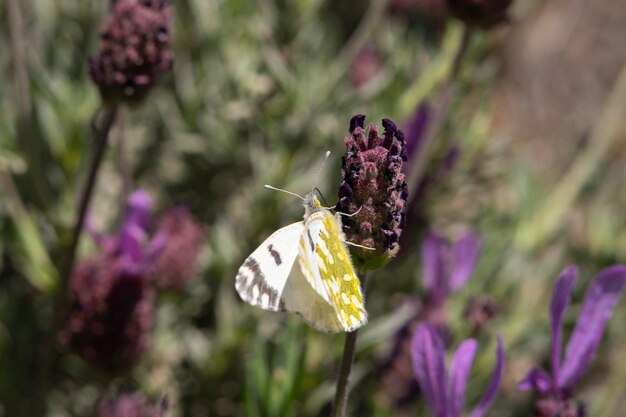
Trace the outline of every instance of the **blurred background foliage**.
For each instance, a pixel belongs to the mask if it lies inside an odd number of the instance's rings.
[[[173,2],[174,70],[139,108],[124,108],[111,133],[111,145],[99,177],[91,210],[96,225],[114,231],[129,188],[144,187],[155,197],[160,211],[182,201],[207,228],[199,275],[182,294],[159,296],[151,349],[131,372],[111,379],[67,351],[46,370],[53,302],[62,251],[68,240],[93,141],[101,100],[87,73],[86,60],[94,53],[107,2],[68,0],[4,0],[0,13],[0,71],[4,82],[0,104],[0,416],[91,416],[98,397],[122,388],[136,388],[155,398],[167,395],[171,416],[327,416],[344,337],[318,333],[295,318],[263,312],[240,302],[234,290],[234,276],[243,259],[273,230],[302,217],[300,201],[262,188],[265,183],[300,193],[308,192],[326,149],[333,152],[318,185],[331,205],[335,202],[349,117],[362,112],[375,124],[384,116],[404,125],[424,101],[436,103],[461,39],[462,25],[454,20],[430,21],[405,8],[391,13],[388,1],[257,0],[177,0]],[[585,287],[600,268],[626,260],[624,168],[626,141],[626,50],[623,46],[626,8],[620,0],[582,2],[518,0],[513,9],[512,24],[474,34],[457,79],[455,93],[427,172],[435,172],[451,142],[459,143],[460,159],[455,168],[417,200],[420,224],[407,238],[398,259],[374,274],[366,293],[370,322],[360,333],[350,401],[351,416],[401,415],[383,398],[380,373],[395,333],[414,315],[402,300],[422,293],[419,241],[429,227],[452,237],[470,227],[484,238],[484,251],[471,283],[451,300],[448,313],[454,343],[474,335],[480,340],[479,358],[473,373],[468,403],[479,397],[492,367],[496,332],[503,333],[508,357],[504,386],[490,416],[529,416],[531,398],[515,390],[516,383],[533,364],[546,364],[549,343],[548,304],[554,279],[563,267],[574,262],[582,269],[572,308],[565,319],[572,328]],[[588,404],[591,417],[623,416],[626,364],[621,358],[626,348],[626,309],[622,304],[611,321],[596,362],[578,396]],[[476,334],[463,313],[471,295],[491,295],[501,313]],[[417,396],[405,415],[428,415]],[[96,250],[90,239],[82,239],[81,257]],[[367,49],[374,51],[374,64],[362,61]],[[21,26],[11,11],[10,2],[19,8]],[[364,65],[373,65],[372,74],[358,74]]]

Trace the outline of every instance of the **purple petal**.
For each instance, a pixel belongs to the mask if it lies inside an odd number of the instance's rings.
[[[467,383],[470,373],[477,347],[477,342],[472,338],[461,343],[454,354],[450,370],[450,375],[448,395],[448,401],[450,405],[448,412],[448,416],[462,416],[464,409],[465,395]]]
[[[136,225],[144,230],[149,230],[152,220],[152,199],[146,191],[142,190],[136,190],[128,196],[124,223],[126,224],[130,223]]]
[[[430,232],[424,239],[421,252],[422,258],[424,281],[424,287],[428,296],[435,302],[442,301],[447,295],[447,279],[445,271],[445,256],[448,249],[447,244],[443,238],[436,233]]]
[[[146,259],[147,254],[148,234],[136,224],[126,224],[122,230],[119,237],[119,247],[122,254],[126,256],[131,261],[135,263],[141,262]]]
[[[482,241],[479,236],[471,232],[467,232],[454,243],[453,250],[453,254],[454,264],[448,285],[451,292],[458,290],[466,283],[473,273],[479,257],[482,246]]]
[[[498,335],[498,344],[496,352],[496,365],[492,374],[489,385],[478,404],[469,415],[469,417],[483,417],[486,413],[495,399],[499,388],[504,369],[505,356],[502,338]]]
[[[550,391],[551,387],[551,380],[549,375],[544,371],[538,368],[534,368],[527,374],[525,378],[518,383],[518,389],[522,391],[527,391],[531,389],[540,394],[544,394]]]
[[[573,333],[568,343],[564,360],[558,381],[560,389],[571,390],[579,380],[588,367],[597,349],[607,321],[611,317],[613,309],[626,285],[626,266],[618,265],[602,270],[586,291],[582,310]]]
[[[411,352],[413,368],[425,399],[427,403],[436,417],[446,417],[447,398],[446,393],[446,372],[444,358],[445,353],[443,343],[435,331],[429,325],[420,325],[413,335]]]
[[[431,118],[431,110],[426,104],[421,104],[405,128],[406,148],[408,156],[408,163],[410,163],[416,156],[420,149],[427,128]]]
[[[576,266],[570,266],[563,271],[558,279],[554,289],[551,304],[551,312],[550,310],[551,320],[552,344],[551,350],[552,386],[556,390],[559,378],[561,354],[562,323],[565,310],[569,302],[574,283],[577,277],[578,272]]]

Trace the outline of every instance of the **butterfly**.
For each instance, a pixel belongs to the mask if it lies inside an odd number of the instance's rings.
[[[309,324],[319,330],[331,333],[353,331],[367,323],[367,316],[359,280],[352,264],[342,229],[340,213],[333,215],[329,209],[323,206],[312,191],[304,197],[300,197],[304,202],[305,211],[304,220],[281,228],[268,237],[242,264],[236,276],[235,287],[240,297],[247,303],[269,311],[280,311],[298,314]],[[265,187],[283,191],[269,186]]]

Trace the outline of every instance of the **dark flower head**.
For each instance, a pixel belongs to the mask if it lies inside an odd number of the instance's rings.
[[[504,22],[508,21],[508,10],[514,0],[448,0],[448,6],[452,14],[467,25],[487,29]]]
[[[449,372],[446,368],[445,359],[445,347],[436,330],[428,325],[420,325],[414,334],[412,344],[412,358],[413,368],[421,389],[422,394],[434,417],[460,417],[464,416],[465,400],[465,395],[472,365],[477,347],[477,342],[473,339],[466,340],[459,345],[453,357]],[[502,339],[498,336],[498,344],[496,352],[496,364],[488,386],[476,407],[469,413],[469,417],[483,417],[490,407],[496,396],[504,370],[504,351]]]
[[[150,272],[151,282],[158,290],[180,290],[197,275],[198,261],[203,235],[202,228],[195,222],[188,209],[184,207],[178,207],[166,211],[159,220],[157,227],[157,236],[154,240],[162,240],[164,243],[155,260]]]
[[[343,228],[348,241],[374,250],[350,247],[356,267],[360,269],[375,269],[380,267],[396,254],[399,248],[398,242],[405,222],[405,216],[403,211],[408,194],[408,190],[402,170],[403,163],[406,159],[406,153],[404,135],[390,119],[383,119],[382,123],[384,130],[383,134],[379,135],[377,126],[370,123],[367,135],[364,127],[365,115],[355,115],[350,122],[350,136],[344,138],[347,150],[342,160],[343,180],[339,189],[339,201],[336,207],[337,211],[351,215],[343,217]]]
[[[72,277],[70,287],[72,295],[71,305],[63,328],[60,333],[61,342],[66,346],[89,362],[105,370],[113,372],[122,371],[132,366],[148,348],[154,313],[153,294],[140,273],[129,270],[127,262],[121,257],[109,254],[102,254],[79,263]]]
[[[137,392],[125,392],[111,398],[106,398],[99,401],[96,408],[96,417],[164,417],[167,411],[167,402],[163,400],[156,404],[151,404],[144,394]]]
[[[580,410],[571,400],[575,387],[588,368],[596,352],[606,325],[618,300],[626,286],[626,266],[618,265],[603,269],[590,285],[586,292],[581,313],[566,348],[564,359],[561,355],[562,323],[577,274],[577,267],[570,267],[563,271],[556,283],[550,309],[552,341],[551,352],[551,375],[538,368],[532,369],[518,385],[520,390],[534,390],[539,396],[536,406],[538,416],[545,417],[569,416],[571,414],[558,414],[570,410]],[[584,416],[584,410],[579,414],[573,414],[577,417]],[[549,414],[548,410],[554,410],[555,414]]]
[[[116,102],[137,103],[143,100],[153,86],[157,84],[160,77],[172,68],[173,56],[170,47],[170,6],[167,0],[116,0],[113,4],[105,25],[101,33],[100,52],[89,60],[90,75],[99,88],[103,99],[108,102]]]

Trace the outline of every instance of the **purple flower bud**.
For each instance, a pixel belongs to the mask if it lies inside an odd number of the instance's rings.
[[[183,207],[178,207],[169,210],[162,215],[157,226],[157,239],[163,239],[165,243],[158,253],[150,273],[151,282],[158,290],[180,290],[196,276],[200,251],[203,235],[201,226],[195,222],[187,208]]]
[[[408,193],[405,177],[402,171],[402,165],[406,158],[404,135],[391,120],[383,119],[382,124],[384,128],[383,136],[379,136],[377,125],[370,124],[367,135],[364,127],[365,115],[356,115],[350,121],[349,130],[351,135],[345,138],[346,150],[342,165],[343,180],[339,192],[339,202],[335,210],[348,214],[356,214],[352,217],[344,217],[344,231],[349,242],[372,248],[373,250],[350,247],[356,267],[362,269],[374,269],[380,267],[396,254],[399,248],[398,242],[404,223],[404,215],[403,211]]]
[[[157,404],[150,404],[146,396],[138,392],[121,393],[112,398],[106,398],[99,401],[96,408],[96,417],[164,417],[167,410],[167,403],[164,399]]]
[[[146,284],[143,276],[129,271],[123,258],[115,255],[103,254],[83,261],[78,264],[71,280],[70,287],[72,295],[70,308],[64,326],[60,332],[60,339],[63,344],[92,364],[108,371],[122,371],[134,365],[147,349],[151,338],[150,333],[154,316],[153,291]]]
[[[101,34],[101,46],[99,54],[91,58],[89,62],[90,75],[99,88],[103,100],[110,102],[125,102],[131,104],[141,102],[163,74],[171,70],[173,59],[170,43],[169,27],[170,23],[170,6],[166,0],[117,0],[113,5]]]
[[[460,20],[464,22],[468,25],[486,29],[490,28],[500,23],[508,21],[508,10],[514,0],[448,0],[448,5],[452,14]]]

